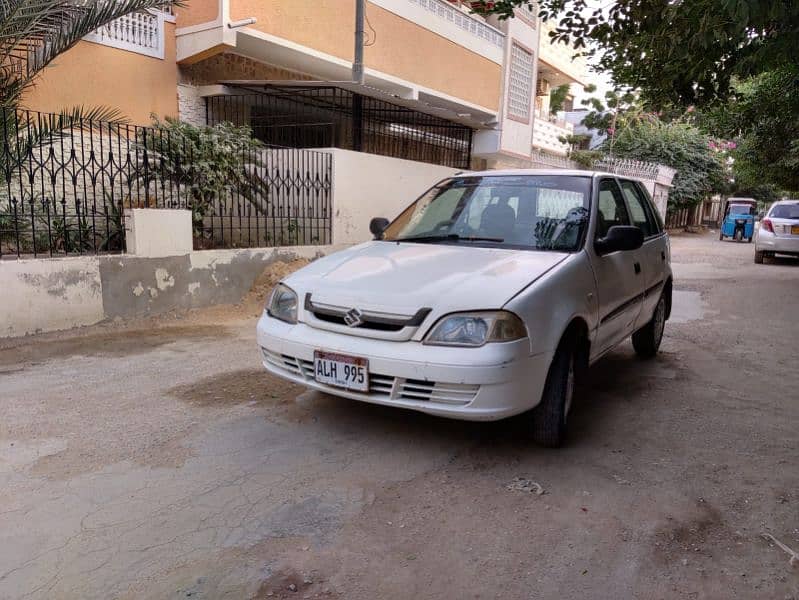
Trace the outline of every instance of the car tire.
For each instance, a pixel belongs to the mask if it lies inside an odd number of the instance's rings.
[[[566,435],[566,420],[574,398],[576,358],[575,345],[572,338],[565,338],[560,344],[554,356],[548,372],[543,393],[539,403],[531,412],[532,424],[532,438],[537,444],[547,447],[558,447],[562,445]]]
[[[664,295],[661,295],[656,306],[655,310],[651,319],[647,324],[632,335],[632,341],[634,349],[639,357],[647,359],[654,357],[658,351],[662,340],[666,318],[666,300]]]
[[[763,264],[764,260],[764,254],[766,254],[762,251],[757,251],[756,249],[754,256],[754,262],[757,264]]]

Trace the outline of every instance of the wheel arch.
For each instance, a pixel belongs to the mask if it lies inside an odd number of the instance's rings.
[[[591,344],[588,322],[582,317],[576,314],[569,322],[560,338],[559,347],[565,342],[573,343],[576,354],[576,365],[580,373],[584,373],[588,369]]]
[[[665,301],[665,318],[667,321],[670,317],[672,308],[673,280],[671,276],[669,276],[665,283],[663,292]]]

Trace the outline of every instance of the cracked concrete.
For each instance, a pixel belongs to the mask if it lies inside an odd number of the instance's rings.
[[[799,543],[799,489],[795,351],[799,264],[753,265],[750,245],[715,242],[712,237],[684,236],[673,239],[679,319],[668,325],[662,354],[655,361],[639,362],[626,345],[595,366],[571,418],[572,442],[558,452],[539,449],[527,442],[524,419],[491,424],[463,423],[328,397],[276,379],[262,371],[254,345],[254,314],[222,308],[191,313],[174,325],[165,320],[20,340],[0,351],[0,599],[327,598],[799,598],[799,574],[787,568],[783,554],[759,538],[764,528],[795,548]],[[542,484],[544,495],[512,493],[505,486],[519,476]],[[712,268],[693,266],[695,255]]]

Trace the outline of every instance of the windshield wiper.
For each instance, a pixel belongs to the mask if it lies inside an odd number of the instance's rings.
[[[500,243],[504,241],[504,238],[477,236],[461,236],[458,234],[448,234],[444,235],[425,235],[400,238],[392,241],[399,242],[425,242],[448,241],[484,241]]]

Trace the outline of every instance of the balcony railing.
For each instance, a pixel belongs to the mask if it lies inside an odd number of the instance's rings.
[[[480,19],[459,8],[458,4],[443,0],[407,0],[418,5],[433,14],[450,22],[477,37],[483,39],[500,48],[504,47],[504,34]]]
[[[533,127],[533,144],[535,147],[559,154],[565,154],[568,150],[568,145],[560,141],[558,138],[573,134],[573,125],[561,120],[562,126],[557,122],[552,122],[548,119],[543,119],[536,116]]]
[[[165,31],[164,22],[175,18],[165,11],[153,10],[133,13],[119,18],[87,35],[84,40],[157,58],[164,59],[164,43]]]

